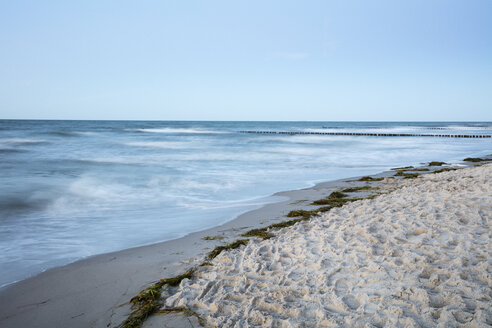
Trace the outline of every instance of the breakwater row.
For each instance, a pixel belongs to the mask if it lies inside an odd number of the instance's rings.
[[[421,134],[399,133],[376,133],[354,132],[308,132],[286,131],[239,131],[240,133],[261,134],[270,134],[293,135],[320,135],[343,136],[368,136],[391,137],[431,137],[454,138],[491,138],[492,136],[490,135],[451,134]]]

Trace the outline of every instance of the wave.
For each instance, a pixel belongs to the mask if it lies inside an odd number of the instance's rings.
[[[143,165],[147,164],[152,163],[154,163],[145,159],[138,158],[104,158],[100,157],[102,158],[80,158],[82,159],[71,160],[71,161],[84,164],[93,165],[132,165],[130,166],[139,165]]]
[[[492,126],[466,126],[450,125],[448,126],[400,126],[378,127],[344,127],[336,128],[332,127],[328,128],[321,128],[317,129],[309,128],[300,130],[300,132],[319,133],[333,132],[340,133],[346,132],[351,133],[415,133],[419,133],[440,134],[440,131],[446,131],[446,134],[454,133],[458,134],[463,131],[473,132],[479,134],[488,133],[486,132],[492,131]]]
[[[305,145],[314,144],[321,144],[327,146],[336,141],[338,146],[342,140],[351,140],[349,136],[341,136],[321,135],[295,135],[285,138],[278,140],[282,143],[305,144]],[[270,138],[273,140],[275,138]]]
[[[156,142],[134,142],[124,143],[124,145],[138,147],[163,148],[164,149],[181,149],[192,148],[191,143],[183,142],[160,141],[154,141]]]
[[[471,131],[475,130],[479,130],[488,131],[492,130],[492,126],[490,125],[479,125],[461,126],[455,125],[457,126],[450,125],[445,128],[451,130],[466,131],[471,130]]]
[[[146,133],[153,133],[174,134],[220,134],[229,133],[225,131],[213,130],[200,129],[186,128],[140,128],[138,129],[127,129],[127,131],[141,132]]]
[[[49,205],[46,210],[49,215],[60,216],[69,215],[78,215],[84,212],[93,215],[109,210],[113,211],[123,208],[129,204],[133,204],[142,203],[147,195],[143,194],[133,186],[115,181],[107,181],[97,177],[81,176],[64,187],[64,193],[56,196]]]
[[[281,154],[285,155],[304,156],[318,156],[323,153],[327,154],[332,152],[332,150],[330,149],[308,148],[294,148],[281,147],[277,148],[268,148],[261,151],[267,154],[274,154],[278,155]]]
[[[332,132],[339,133],[346,133],[344,132],[351,133],[401,133],[409,131],[413,131],[417,128],[407,127],[394,127],[396,128],[388,127],[343,127],[335,128],[331,127],[329,128],[309,128],[303,129],[299,132],[318,133],[328,133]]]
[[[162,175],[158,176],[155,176],[150,179],[147,184],[148,187],[154,189],[172,190],[172,196],[178,196],[182,197],[185,194],[189,193],[191,194],[204,193],[208,195],[211,193],[224,190],[233,190],[247,183],[247,179],[243,179],[239,176],[230,176],[224,177],[220,176],[216,177],[210,175],[208,179],[201,180],[185,177],[173,177],[166,175]]]
[[[39,139],[32,139],[14,138],[10,138],[6,139],[0,139],[0,144],[20,145],[35,145],[49,143],[45,140]]]
[[[76,131],[58,130],[60,131],[56,131],[44,132],[43,134],[47,135],[63,137],[71,137],[90,136],[97,135],[98,133],[91,131]]]

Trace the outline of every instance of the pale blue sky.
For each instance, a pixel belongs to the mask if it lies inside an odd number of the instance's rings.
[[[0,0],[0,118],[94,119],[223,120],[492,120],[492,0],[423,0],[401,1],[392,0],[282,1],[48,1]]]

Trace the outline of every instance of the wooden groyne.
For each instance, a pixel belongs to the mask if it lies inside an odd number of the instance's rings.
[[[430,137],[453,138],[491,138],[491,135],[475,135],[465,134],[467,135],[459,134],[421,134],[399,133],[376,133],[354,132],[309,132],[287,131],[239,131],[240,133],[261,134],[269,134],[292,135],[319,135],[342,136],[367,136],[390,137]]]

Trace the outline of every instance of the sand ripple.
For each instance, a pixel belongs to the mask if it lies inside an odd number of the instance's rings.
[[[196,278],[184,280],[176,293],[166,299],[166,307],[187,306],[203,316],[209,324],[224,327],[327,327],[336,326],[359,327],[486,327],[492,325],[492,276],[490,248],[492,201],[491,165],[437,174],[430,174],[414,180],[399,180],[388,184],[388,189],[397,184],[398,189],[375,199],[356,202],[333,210],[327,214],[284,230],[275,238],[264,241],[253,241],[240,250],[222,253],[213,262],[214,266],[201,268]]]

